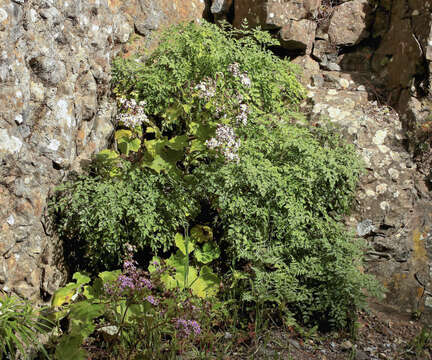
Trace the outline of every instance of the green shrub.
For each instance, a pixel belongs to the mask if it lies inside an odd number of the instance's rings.
[[[113,71],[114,91],[120,96],[131,97],[138,101],[142,100],[146,102],[146,113],[158,121],[162,130],[173,129],[177,135],[190,132],[187,128],[192,120],[201,123],[216,122],[233,123],[240,110],[240,103],[248,104],[249,120],[268,114],[275,116],[292,113],[294,104],[298,104],[304,95],[304,91],[298,80],[295,65],[276,57],[266,48],[277,43],[268,33],[258,30],[245,31],[230,29],[222,29],[213,24],[204,22],[201,26],[191,23],[171,27],[162,36],[159,47],[143,62],[138,59],[118,59],[114,62]],[[205,86],[211,92],[200,92],[200,85]]]
[[[56,230],[64,242],[65,254],[69,263],[74,269],[84,268],[93,272],[99,270],[118,266],[125,251],[124,247],[126,242],[136,246],[140,250],[165,251],[173,245],[176,232],[183,227],[198,209],[198,205],[178,181],[166,175],[158,175],[147,169],[131,168],[115,178],[97,176],[93,177],[83,176],[60,187],[50,204],[50,209],[55,219]]]
[[[261,31],[222,30],[211,24],[196,25],[191,23],[171,27],[162,38],[159,48],[149,57],[117,60],[114,65],[114,91],[119,97],[120,112],[115,149],[101,152],[96,163],[97,177],[83,177],[65,186],[57,195],[51,206],[59,232],[73,257],[82,256],[92,270],[119,264],[125,242],[154,251],[171,251],[171,261],[176,260],[174,244],[175,234],[198,224],[214,229],[213,245],[206,250],[221,249],[221,257],[211,257],[212,264],[202,266],[200,276],[216,273],[232,268],[231,282],[241,284],[242,301],[269,308],[277,304],[279,309],[305,323],[325,323],[337,327],[344,326],[356,309],[364,303],[363,288],[373,292],[378,289],[372,278],[361,272],[362,244],[345,231],[341,218],[348,212],[361,167],[354,150],[331,132],[314,130],[294,125],[300,115],[295,111],[304,93],[290,62],[275,57],[267,48],[275,43],[268,34]],[[203,256],[204,245],[199,247],[190,259]],[[190,288],[186,271],[183,288]],[[180,268],[176,278],[185,272]]]
[[[198,192],[206,195],[207,200],[213,209],[217,209],[219,225],[223,228],[223,239],[235,270],[240,271],[246,263],[251,269],[247,274],[247,285],[252,277],[252,284],[243,295],[244,300],[260,303],[275,302],[283,308],[287,308],[304,323],[326,323],[338,327],[343,326],[352,315],[353,310],[364,304],[365,296],[362,289],[377,290],[371,277],[361,273],[362,243],[354,240],[344,227],[341,221],[350,204],[361,168],[353,147],[345,144],[338,136],[322,131],[314,131],[280,122],[272,125],[268,123],[249,127],[240,149],[240,163],[211,163],[198,168],[193,172],[197,178]]]

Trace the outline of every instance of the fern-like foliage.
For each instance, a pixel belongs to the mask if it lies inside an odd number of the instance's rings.
[[[150,170],[135,168],[127,170],[115,178],[82,176],[61,186],[50,203],[50,210],[54,218],[57,232],[64,241],[66,259],[74,268],[95,271],[119,266],[126,251],[124,247],[126,243],[137,246],[139,250],[149,249],[155,253],[169,249],[174,243],[174,237],[178,229],[182,228],[198,210],[198,204],[175,179],[163,174],[159,175]]]
[[[344,326],[352,315],[352,310],[364,305],[365,296],[362,289],[377,293],[378,288],[372,277],[360,272],[363,243],[355,239],[343,228],[342,217],[348,210],[362,168],[353,147],[344,143],[341,138],[323,130],[317,131],[280,122],[272,125],[266,124],[249,127],[240,152],[241,163],[211,164],[198,168],[195,172],[200,193],[206,193],[208,202],[219,212],[219,223],[224,229],[224,241],[227,245],[236,269],[241,271],[246,263],[251,267],[252,287],[247,280],[243,299],[261,304],[275,302],[288,309],[304,323],[325,323],[337,327]]]

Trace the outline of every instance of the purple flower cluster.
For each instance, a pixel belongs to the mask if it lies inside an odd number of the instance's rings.
[[[233,128],[227,125],[219,124],[216,132],[216,136],[205,142],[206,146],[210,149],[216,150],[220,152],[225,158],[228,162],[235,161],[239,161],[238,151],[240,146],[240,140],[236,138]]]
[[[117,115],[117,120],[125,126],[129,128],[134,128],[148,122],[149,121],[147,115],[145,114],[144,107],[146,104],[145,100],[138,103],[133,99],[127,100],[129,99],[122,98],[119,100],[121,107],[122,113]]]
[[[151,282],[148,278],[143,275],[141,271],[137,269],[137,262],[132,259],[132,255],[130,252],[123,264],[123,273],[119,275],[115,284],[111,286],[105,284],[105,291],[110,295],[115,295],[122,296],[133,291],[138,291],[144,289],[152,290],[153,286]]]
[[[155,306],[156,306],[160,303],[159,302],[158,300],[153,297],[155,296],[150,295],[146,297],[146,300],[151,304]]]
[[[197,321],[193,320],[187,320],[183,319],[179,318],[181,319],[174,319],[176,328],[180,331],[183,336],[190,336],[192,332],[196,335],[198,335],[201,333],[201,329],[199,324]]]

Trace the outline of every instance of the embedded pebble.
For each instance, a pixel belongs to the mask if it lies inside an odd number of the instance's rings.
[[[339,80],[339,84],[340,84],[342,88],[347,89],[349,86],[349,81],[346,79],[343,78]]]
[[[371,219],[365,219],[365,220],[357,224],[357,232],[358,236],[362,237],[366,235],[375,230],[375,227]]]
[[[18,153],[21,149],[23,144],[21,140],[14,136],[9,136],[9,135],[6,129],[0,129],[0,151],[5,151],[11,153]]]
[[[10,215],[7,220],[7,223],[11,226],[13,226],[15,222],[14,216],[12,215]]]
[[[382,194],[386,192],[388,187],[387,184],[383,183],[376,186],[376,193],[378,194]]]
[[[399,177],[399,171],[395,169],[391,168],[388,171],[389,174],[392,179],[393,180],[397,180]]]
[[[15,122],[18,124],[22,124],[23,122],[23,118],[21,114],[19,114],[15,116]]]
[[[387,146],[383,145],[378,145],[378,149],[381,151],[379,152],[386,153],[390,150]]]
[[[375,197],[376,195],[375,191],[371,190],[372,189],[367,189],[366,191],[366,195],[370,197]]]
[[[390,209],[390,206],[388,202],[386,201],[384,201],[380,203],[380,208],[384,211],[386,211]]]
[[[387,135],[387,131],[385,130],[378,130],[372,140],[374,144],[378,145],[382,145]]]

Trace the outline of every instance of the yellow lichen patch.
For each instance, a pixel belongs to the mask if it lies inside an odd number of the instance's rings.
[[[422,234],[421,233],[417,228],[413,232],[413,258],[414,262],[427,262],[427,250],[426,250]]]
[[[85,133],[84,128],[83,130],[82,128],[78,130],[77,135],[76,137],[78,141],[82,143],[84,141],[86,133],[85,135]]]
[[[417,298],[421,298],[423,296],[424,292],[424,288],[422,287],[417,287]]]
[[[120,0],[108,0],[108,5],[110,9],[114,10],[120,7],[122,3]]]
[[[401,280],[403,279],[402,274],[398,273],[394,273],[396,274],[393,274],[391,279],[389,282],[385,282],[384,285],[386,288],[391,289],[398,290],[400,287]]]

